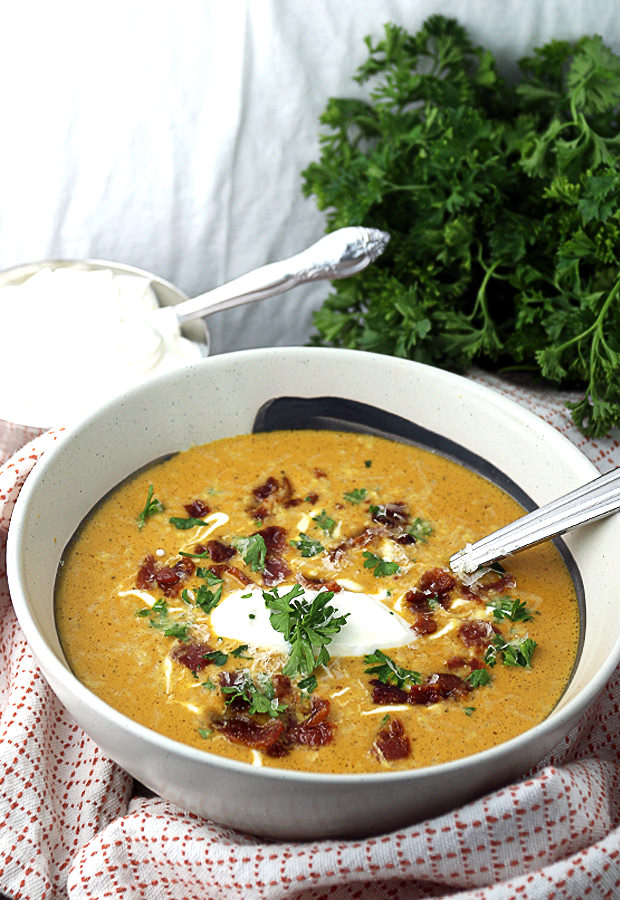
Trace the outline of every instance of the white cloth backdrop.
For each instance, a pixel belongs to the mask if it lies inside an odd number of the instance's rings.
[[[26,0],[2,4],[0,187],[0,269],[43,258],[97,257],[141,266],[171,280],[188,293],[199,293],[260,264],[294,253],[323,234],[323,221],[312,200],[302,197],[300,172],[318,153],[318,117],[329,96],[355,95],[361,89],[351,81],[356,66],[366,58],[363,36],[379,34],[388,19],[415,31],[429,14],[438,12],[457,17],[470,31],[474,41],[495,50],[504,72],[514,71],[516,59],[551,37],[574,38],[596,31],[618,52],[620,48],[620,4],[615,0],[293,0],[113,0],[85,3],[80,0]],[[318,284],[249,308],[220,313],[212,320],[213,352],[263,345],[304,343],[311,330],[311,312],[326,294],[326,287]]]

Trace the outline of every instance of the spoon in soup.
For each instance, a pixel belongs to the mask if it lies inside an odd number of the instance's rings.
[[[484,566],[524,549],[620,510],[620,468],[616,468],[557,499],[521,517],[514,522],[467,546],[451,556],[449,562],[451,569],[458,574],[470,574]]]

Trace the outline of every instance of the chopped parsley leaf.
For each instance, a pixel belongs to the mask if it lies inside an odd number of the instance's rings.
[[[202,656],[207,662],[212,663],[217,666],[221,666],[225,665],[228,659],[228,654],[218,650],[209,651]]]
[[[373,573],[375,577],[389,576],[398,572],[400,567],[397,563],[381,559],[381,558],[369,551],[363,551],[364,563],[364,568],[373,569]]]
[[[198,727],[198,732],[200,736],[204,739],[208,739],[213,733],[213,729],[199,728]]]
[[[138,527],[141,531],[149,517],[156,514],[163,512],[165,508],[162,502],[153,497],[154,489],[153,484],[150,484],[148,490],[146,502],[144,507],[137,518]]]
[[[328,516],[324,509],[320,514],[312,517],[316,527],[320,528],[326,535],[331,535],[335,527],[336,521]]]
[[[205,614],[210,614],[220,602],[222,594],[222,584],[220,583],[219,587],[214,591],[205,584],[201,584],[196,592],[195,601],[196,605],[200,607]]]
[[[429,522],[417,516],[410,525],[406,529],[407,533],[416,539],[416,541],[426,542],[428,538],[433,532],[433,528]]]
[[[264,571],[266,556],[266,546],[264,538],[259,534],[253,534],[247,537],[240,537],[234,538],[231,542],[241,555],[245,563],[250,567],[252,571]]]
[[[169,523],[179,530],[187,530],[199,526],[207,525],[208,523],[202,519],[189,516],[191,517],[173,517],[169,518]]]
[[[374,675],[382,682],[386,684],[393,684],[401,688],[408,684],[422,684],[422,677],[420,673],[400,666],[390,657],[381,650],[377,649],[371,654],[367,654],[364,658],[365,663],[370,667],[365,669],[365,673]]]
[[[507,596],[487,601],[487,607],[493,610],[493,615],[496,620],[500,621],[506,619],[515,622],[525,622],[533,620],[533,614],[527,609],[526,604],[519,599]]]
[[[487,685],[492,681],[489,673],[486,669],[474,669],[464,680],[473,688]]]
[[[531,658],[538,643],[528,637],[511,642],[505,641],[501,635],[497,635],[487,649],[485,656],[485,662],[491,666],[495,665],[497,654],[499,653],[504,664],[508,666],[516,666],[524,668],[531,668]]]
[[[323,552],[325,548],[320,542],[309,538],[305,533],[300,532],[298,541],[291,540],[290,544],[298,549],[302,557],[307,558],[315,556]]]
[[[229,704],[238,697],[250,704],[248,710],[249,714],[267,714],[272,717],[276,717],[287,708],[288,704],[280,702],[276,697],[274,686],[268,676],[262,674],[258,676],[256,682],[252,680],[248,672],[243,672],[243,678],[239,684],[222,686],[221,692],[227,695],[225,702]]]
[[[362,502],[367,496],[367,489],[363,487],[361,488],[357,488],[349,492],[344,493],[344,499],[348,502],[354,504],[358,504]]]

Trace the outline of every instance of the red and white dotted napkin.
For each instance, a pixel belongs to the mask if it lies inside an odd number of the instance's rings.
[[[271,842],[226,829],[185,812],[163,799],[142,796],[128,775],[111,762],[69,717],[41,676],[15,618],[7,588],[3,556],[0,556],[0,896],[18,900],[163,900],[371,900],[437,898],[456,900],[606,900],[620,897],[620,670],[615,673],[605,690],[571,734],[527,778],[440,817],[377,838],[349,841]],[[617,435],[597,442],[584,439],[574,427],[564,406],[565,397],[516,385],[478,372],[472,376],[529,408],[573,440],[603,473],[620,464],[620,441]],[[61,430],[39,435],[0,468],[0,554],[4,546],[12,505],[33,464],[55,440],[62,440]]]

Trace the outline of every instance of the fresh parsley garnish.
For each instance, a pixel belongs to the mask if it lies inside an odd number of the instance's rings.
[[[282,634],[290,645],[289,659],[281,671],[286,675],[311,675],[318,666],[328,664],[330,657],[326,647],[345,624],[348,614],[337,616],[334,607],[327,605],[333,597],[333,591],[321,591],[311,601],[306,598],[303,588],[297,584],[283,595],[279,594],[277,588],[262,593],[265,603],[270,612],[270,622],[273,628]]]
[[[148,489],[146,503],[137,518],[138,526],[140,530],[144,527],[147,519],[156,514],[163,512],[165,508],[162,502],[153,496],[154,492],[154,488],[153,484],[150,484]]]
[[[187,642],[190,637],[190,625],[170,616],[168,604],[162,597],[154,603],[152,607],[138,610],[135,614],[140,617],[148,617],[151,626],[156,629],[162,631],[165,636],[173,637],[183,642]]]
[[[264,572],[266,556],[266,545],[263,536],[259,534],[253,534],[246,537],[235,537],[231,542],[241,555],[245,563],[250,567],[252,571]]]
[[[472,688],[488,685],[491,681],[490,673],[486,669],[483,668],[479,669],[475,669],[464,679]]]
[[[308,694],[312,693],[316,690],[317,686],[317,680],[316,675],[312,674],[296,682],[299,689],[301,691]]]
[[[222,594],[222,584],[221,582],[214,592],[207,584],[201,584],[198,588],[195,594],[195,602],[205,614],[210,614],[220,602]]]
[[[487,601],[486,605],[493,611],[494,618],[499,621],[506,619],[515,622],[525,622],[533,620],[533,615],[524,602],[517,598],[507,597],[502,597]]]
[[[344,493],[344,499],[348,502],[354,504],[358,504],[362,502],[366,499],[368,493],[366,488],[362,487],[363,488],[356,488],[349,492]]]
[[[335,520],[327,515],[325,510],[322,510],[321,514],[311,517],[316,527],[320,528],[325,534],[330,535],[332,534],[336,524]]]
[[[406,529],[407,533],[414,537],[416,541],[426,542],[428,538],[432,534],[433,530],[432,525],[426,520],[419,517],[416,517]]]
[[[250,676],[248,672],[244,672],[238,684],[222,686],[221,690],[226,696],[224,701],[228,704],[238,698],[250,704],[248,710],[249,714],[267,714],[272,717],[276,717],[287,708],[288,704],[280,702],[276,696],[273,684],[269,677],[265,675],[259,675],[255,682]]]
[[[188,517],[169,517],[169,523],[179,530],[188,530],[195,527],[209,524],[205,520],[190,516]],[[186,553],[183,555],[195,555]]]
[[[218,650],[210,651],[203,654],[203,658],[209,663],[211,663],[219,667],[223,666],[227,663],[228,659],[228,654]]]
[[[405,687],[408,684],[422,684],[422,677],[419,672],[407,669],[399,665],[390,657],[381,650],[377,649],[371,654],[367,654],[364,658],[365,664],[370,667],[365,669],[365,673],[373,675],[382,682],[388,684],[393,684],[401,688]]]
[[[382,559],[370,551],[363,551],[364,563],[364,568],[372,569],[375,577],[381,577],[393,575],[399,571],[400,567],[396,562],[387,561]]]
[[[537,642],[527,637],[510,642],[505,640],[501,635],[496,635],[485,653],[485,661],[489,666],[494,666],[496,662],[498,653],[506,666],[516,666],[524,668],[531,668],[531,661]]]
[[[319,541],[311,539],[305,533],[300,532],[298,541],[290,540],[291,545],[298,549],[302,557],[307,558],[315,556],[323,552],[325,548]]]

